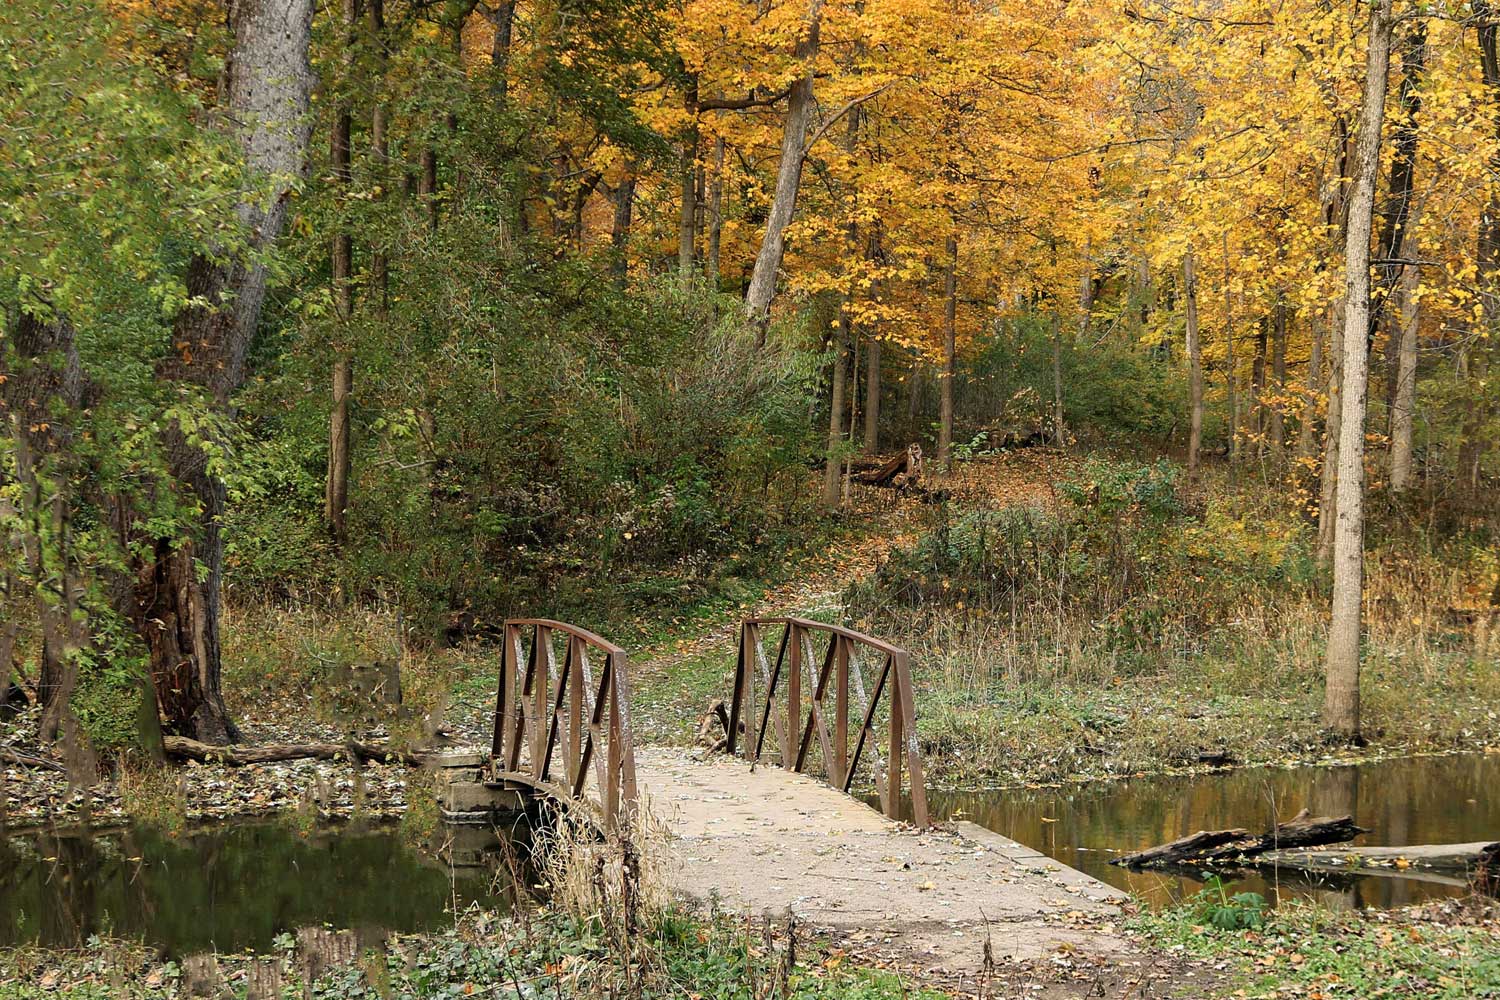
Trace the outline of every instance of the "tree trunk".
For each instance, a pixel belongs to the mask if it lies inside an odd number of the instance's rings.
[[[824,0],[810,0],[795,55],[802,64],[802,72],[790,88],[775,190],[761,246],[756,258],[746,296],[745,309],[747,319],[756,327],[757,343],[763,345],[769,325],[770,306],[775,294],[778,276],[785,249],[785,230],[793,218],[804,159],[808,117],[813,101],[815,62],[819,49],[819,37]]]
[[[614,192],[614,212],[611,233],[611,245],[614,257],[611,266],[617,287],[624,289],[628,273],[628,247],[636,185],[635,168],[631,163]]]
[[[1203,402],[1204,388],[1197,297],[1197,286],[1193,254],[1191,250],[1183,258],[1185,308],[1186,312],[1186,350],[1189,362],[1190,394],[1190,424],[1188,452],[1188,475],[1190,480],[1196,480],[1199,474],[1203,418]]]
[[[1386,334],[1385,356],[1387,375],[1385,398],[1388,419],[1392,421],[1398,379],[1400,346],[1400,319],[1390,307],[1408,267],[1394,259],[1408,244],[1406,235],[1413,225],[1413,189],[1418,147],[1417,117],[1421,110],[1421,91],[1425,68],[1427,25],[1422,21],[1415,21],[1405,33],[1402,42],[1402,76],[1398,94],[1399,115],[1393,130],[1394,154],[1391,163],[1387,194],[1382,206],[1380,231],[1376,244],[1379,259],[1374,268],[1376,283],[1372,299],[1369,334],[1372,345],[1383,328]]]
[[[1495,353],[1500,313],[1500,189],[1491,186],[1479,223],[1476,281],[1481,309],[1481,343],[1476,344],[1468,361],[1470,385],[1479,398],[1470,408],[1463,425],[1457,470],[1460,484],[1476,490],[1480,483],[1483,456],[1489,445],[1484,430],[1490,416],[1486,384],[1491,352]],[[1493,136],[1500,141],[1500,53],[1496,53],[1500,27],[1490,0],[1476,0],[1473,4],[1481,59],[1481,77],[1494,114]],[[1492,175],[1500,169],[1500,149],[1491,156],[1488,166]]]
[[[1414,265],[1405,269],[1399,290],[1398,307],[1400,326],[1396,388],[1391,422],[1390,487],[1399,494],[1410,486],[1416,389],[1419,304],[1415,295],[1419,280],[1419,270]]]
[[[1284,295],[1279,295],[1273,310],[1272,376],[1274,399],[1269,408],[1270,442],[1273,458],[1279,468],[1285,463],[1285,426],[1284,403],[1286,396],[1286,352],[1290,311]]]
[[[709,188],[709,198],[707,232],[706,282],[710,291],[717,293],[719,289],[720,273],[720,249],[722,229],[723,180],[726,154],[726,146],[723,136],[718,136],[715,141],[714,162],[712,178]]]
[[[1236,377],[1240,374],[1235,359],[1235,312],[1230,301],[1229,270],[1229,228],[1224,233],[1224,390],[1229,398],[1229,480],[1232,487],[1239,472],[1239,395],[1236,391]]]
[[[375,196],[382,200],[389,183],[389,150],[388,127],[389,108],[382,94],[372,109],[370,136],[373,171],[380,193]],[[384,317],[389,309],[389,263],[383,240],[377,239],[371,253],[369,299],[377,316]],[[384,0],[367,0],[370,32],[376,67],[375,73],[376,87],[384,92],[388,63],[384,8]]]
[[[1391,0],[1378,0],[1370,15],[1366,76],[1356,137],[1353,187],[1350,198],[1345,260],[1344,386],[1341,395],[1342,420],[1340,430],[1332,612],[1326,662],[1325,725],[1343,738],[1358,740],[1360,732],[1360,656],[1362,625],[1363,569],[1364,434],[1368,385],[1368,332],[1370,301],[1370,253],[1376,184],[1385,104],[1392,27]]]
[[[491,57],[493,78],[492,91],[496,98],[503,102],[508,96],[508,67],[512,45],[513,27],[516,8],[515,0],[502,0],[493,8],[492,17],[494,29]]]
[[[174,328],[174,350],[159,366],[158,377],[204,389],[217,409],[227,410],[232,393],[243,383],[246,354],[262,308],[268,276],[263,256],[284,229],[291,182],[303,172],[309,134],[308,111],[312,77],[308,61],[313,0],[243,0],[234,8],[226,119],[240,124],[237,135],[248,167],[257,177],[273,179],[278,191],[268,199],[259,188],[241,201],[236,212],[250,251],[228,261],[197,256],[188,267],[187,292],[198,303],[180,313]],[[213,742],[237,736],[222,700],[219,619],[223,551],[220,527],[224,506],[224,485],[209,468],[205,452],[174,425],[163,434],[169,472],[198,506],[196,530],[189,538],[161,537],[145,539],[136,547],[133,624],[148,651],[151,676],[165,730]]]
[[[689,74],[683,101],[688,124],[683,136],[679,157],[679,173],[681,200],[679,219],[678,270],[681,281],[689,282],[696,266],[696,241],[698,208],[697,193],[697,158],[699,138],[698,113],[698,83],[696,74]]]
[[[20,551],[28,577],[40,634],[35,695],[42,708],[39,737],[50,742],[59,737],[76,679],[77,629],[71,612],[75,597],[66,532],[70,521],[63,484],[73,477],[61,463],[67,455],[70,418],[83,404],[84,383],[73,326],[62,317],[40,318],[24,311],[7,318],[8,336],[0,338],[0,368],[8,376],[0,382],[0,408],[8,417],[21,526]],[[9,655],[0,663],[0,672],[8,676],[12,664]]]
[[[1339,470],[1339,452],[1342,436],[1344,372],[1344,335],[1348,302],[1342,295],[1335,303],[1330,322],[1329,367],[1321,478],[1320,482],[1318,540],[1315,555],[1319,566],[1328,566],[1333,556],[1335,528],[1335,508]]]
[[[342,13],[345,30],[341,60],[340,96],[330,144],[330,162],[341,217],[331,246],[331,268],[336,328],[332,374],[332,405],[329,424],[329,447],[325,483],[324,523],[335,544],[345,540],[351,453],[350,400],[353,384],[353,349],[348,340],[354,308],[352,267],[353,239],[343,214],[347,209],[347,195],[351,183],[352,108],[348,95],[354,85],[351,75],[353,69],[357,19],[356,0],[342,0]]]
[[[1308,366],[1305,382],[1306,390],[1306,403],[1300,419],[1297,455],[1305,469],[1311,465],[1316,455],[1317,435],[1316,401],[1320,392],[1323,351],[1323,337],[1321,324],[1313,323]]]
[[[1256,324],[1255,352],[1252,361],[1251,403],[1252,407],[1250,422],[1254,439],[1254,453],[1257,458],[1263,457],[1266,434],[1269,424],[1266,397],[1267,366],[1269,349],[1269,317],[1261,316]]]
[[[937,460],[940,470],[945,473],[950,470],[954,416],[954,383],[956,375],[956,330],[957,284],[956,272],[957,242],[956,236],[950,235],[946,243],[947,266],[945,276],[945,296],[943,338],[944,364],[940,390],[940,421]]]
[[[840,504],[842,459],[841,454],[844,437],[844,421],[846,405],[847,357],[850,339],[848,304],[846,299],[841,309],[836,327],[835,346],[831,380],[830,412],[823,487],[823,504],[826,510],[836,510]]]
[[[882,351],[882,346],[879,337],[873,334],[868,338],[866,362],[865,403],[863,438],[863,450],[866,455],[875,455],[879,450],[879,429]]]

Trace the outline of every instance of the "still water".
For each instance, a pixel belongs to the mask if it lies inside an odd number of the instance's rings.
[[[1109,864],[1112,858],[1202,830],[1242,827],[1259,834],[1269,827],[1273,816],[1286,820],[1305,807],[1315,815],[1353,815],[1356,823],[1371,830],[1357,844],[1398,846],[1500,840],[1500,755],[1470,755],[1405,758],[1345,767],[1253,768],[1191,776],[1147,778],[1033,790],[929,791],[929,805],[935,818],[961,817],[1004,834],[1074,868],[1161,905],[1194,893],[1201,887],[1195,879],[1156,872],[1131,872]],[[1435,897],[1467,894],[1462,880],[1429,875],[1418,878],[1337,875],[1317,876],[1284,869],[1236,878],[1233,891],[1259,891],[1271,898],[1311,897],[1336,907],[1393,907]]]
[[[75,947],[97,933],[142,940],[173,957],[208,950],[267,949],[279,933],[322,923],[372,932],[433,930],[453,923],[454,911],[474,902],[504,909],[513,897],[510,879],[497,877],[494,865],[452,869],[436,856],[407,844],[396,828],[325,828],[308,835],[282,823],[254,822],[226,826],[175,836],[144,827],[91,835],[77,833],[0,836],[0,945],[28,943]]]

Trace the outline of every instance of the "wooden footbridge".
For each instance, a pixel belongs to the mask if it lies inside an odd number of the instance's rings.
[[[537,796],[592,811],[608,827],[649,817],[669,830],[675,843],[667,877],[681,894],[701,899],[711,895],[736,910],[780,916],[790,910],[816,927],[931,968],[972,974],[987,960],[1124,950],[1112,927],[1123,894],[999,834],[964,822],[934,825],[928,811],[909,654],[900,647],[848,629],[791,616],[742,622],[720,752],[634,746],[627,651],[578,626],[542,618],[505,621],[492,744],[484,766],[489,791]]]
[[[906,803],[916,827],[929,826],[921,753],[917,739],[909,656],[903,649],[853,630],[800,618],[751,619],[742,623],[723,745],[730,755],[743,755],[752,770],[766,763],[800,774],[815,773],[847,795],[874,789],[886,817],[899,818]],[[631,701],[626,650],[591,632],[567,623],[545,619],[517,619],[505,621],[488,776],[492,786],[538,794],[568,805],[588,803],[610,826],[628,817],[638,806],[641,791],[630,714]],[[777,635],[774,661],[766,655],[764,636],[769,629]],[[869,773],[861,784],[861,763]]]

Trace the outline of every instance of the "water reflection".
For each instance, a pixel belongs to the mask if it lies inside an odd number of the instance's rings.
[[[0,944],[39,943],[56,946],[77,946],[93,934],[111,934],[144,940],[175,956],[210,950],[269,949],[276,934],[316,923],[376,932],[434,930],[452,922],[454,910],[475,902],[504,909],[513,899],[513,883],[495,863],[501,842],[492,831],[472,832],[450,852],[460,867],[408,845],[394,828],[342,827],[305,835],[282,823],[247,823],[174,837],[143,826],[97,835],[48,833],[0,837]]]
[[[1316,815],[1352,814],[1358,824],[1372,830],[1357,843],[1399,846],[1500,839],[1500,798],[1491,791],[1500,785],[1500,755],[1462,755],[1392,760],[1349,767],[1280,769],[1258,768],[1187,777],[1137,779],[1051,789],[928,793],[935,818],[961,817],[1011,837],[1062,862],[1159,905],[1197,891],[1201,884],[1187,873],[1130,872],[1108,864],[1115,855],[1156,845],[1200,830],[1245,827],[1259,834],[1277,817],[1286,820],[1305,807]],[[1346,875],[1316,876],[1285,869],[1264,873],[1246,873],[1234,883],[1236,890],[1260,891],[1270,898],[1311,897],[1333,907],[1394,907],[1434,897],[1466,894],[1461,880],[1428,875],[1421,879]]]

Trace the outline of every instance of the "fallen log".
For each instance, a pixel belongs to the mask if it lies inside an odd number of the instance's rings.
[[[419,767],[427,761],[424,755],[391,749],[388,745],[367,744],[352,740],[341,743],[314,742],[294,744],[269,744],[245,746],[221,746],[203,743],[183,736],[163,736],[163,749],[168,756],[208,763],[238,766],[303,759],[331,760],[341,758],[386,764],[399,763]]]
[[[34,767],[61,772],[66,772],[67,768],[64,764],[58,761],[25,753],[8,748],[0,747],[0,760],[26,767]]]
[[[1257,837],[1251,837],[1245,829],[1199,832],[1157,847],[1116,858],[1111,864],[1127,867],[1152,867],[1166,865],[1210,864],[1257,857],[1268,851],[1342,843],[1368,831],[1354,824],[1351,817],[1311,817],[1304,809],[1290,820]]]
[[[1318,871],[1331,870],[1346,871],[1370,868],[1440,872],[1465,873],[1500,860],[1500,842],[1477,842],[1458,844],[1416,845],[1401,847],[1345,847],[1328,850],[1296,849],[1269,851],[1256,858],[1257,864],[1276,865]]]
[[[1159,846],[1113,859],[1112,864],[1125,867],[1148,867],[1172,864],[1183,864],[1225,844],[1242,841],[1250,835],[1243,828],[1218,831],[1200,831]]]

